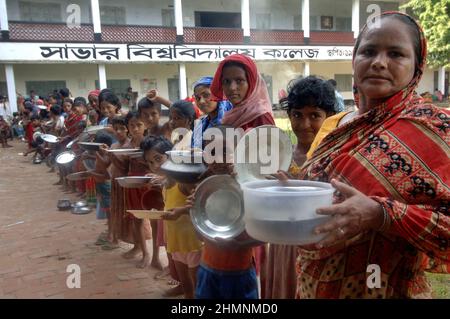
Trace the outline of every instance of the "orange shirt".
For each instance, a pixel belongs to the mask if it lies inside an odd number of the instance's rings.
[[[214,269],[224,271],[234,271],[245,270],[250,268],[252,264],[253,251],[252,248],[234,249],[228,249],[221,247],[216,246],[206,241],[205,243],[202,255],[202,263],[208,267]]]

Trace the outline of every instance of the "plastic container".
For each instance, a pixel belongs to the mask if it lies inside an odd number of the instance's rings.
[[[331,205],[333,196],[334,188],[328,183],[310,181],[294,180],[288,180],[287,185],[283,185],[277,180],[267,180],[248,182],[240,185],[243,191],[245,213],[244,220],[247,233],[255,239],[262,241],[276,244],[299,245],[305,245],[315,243],[324,238],[327,234],[326,233],[317,235],[313,233],[315,227],[326,222],[332,217],[316,214],[317,208]]]

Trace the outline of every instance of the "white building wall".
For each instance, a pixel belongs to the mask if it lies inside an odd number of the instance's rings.
[[[66,86],[70,89],[73,96],[87,96],[88,91],[95,89],[95,82],[98,78],[97,65],[93,64],[71,64],[67,65],[57,64],[14,64],[14,69],[16,84],[16,88],[17,92],[23,95],[27,95],[30,92],[27,92],[25,82],[28,81],[51,81],[62,80],[66,81]]]
[[[416,90],[418,94],[421,94],[427,92],[427,91],[432,94],[434,93],[434,71],[437,71],[435,70],[426,68],[419,83],[417,90]]]
[[[214,77],[214,75],[218,66],[218,63],[186,63],[186,71],[188,87],[188,94],[192,94],[193,93],[192,88],[194,83],[200,78],[205,76],[209,76]]]
[[[162,25],[161,9],[173,9],[173,0],[99,0],[100,6],[116,6],[125,8],[126,14],[126,23],[132,25]],[[251,28],[257,28],[257,13],[271,13],[271,29],[294,29],[294,16],[301,15],[301,6],[302,0],[250,0],[250,12]],[[240,0],[183,0],[183,15],[184,25],[188,27],[195,27],[195,11],[236,12],[241,12]],[[352,0],[310,0],[310,16],[317,16],[352,17]],[[81,23],[91,23],[90,0],[27,0],[38,3],[61,3],[61,22],[66,21],[68,15],[65,10],[69,4],[79,4],[81,9]],[[367,5],[374,3],[381,7],[381,11],[398,9],[398,1],[388,0],[384,1],[361,1],[360,11],[361,27],[363,26],[367,17],[370,13],[366,12]],[[18,0],[7,0],[8,15],[10,20],[21,20]],[[320,18],[317,18],[317,26],[311,26],[312,30],[320,27]]]
[[[333,79],[335,74],[353,74],[351,61],[347,62],[324,62],[310,63],[310,74],[320,76],[326,79]],[[352,91],[346,91],[341,93],[344,99],[352,99],[353,95]]]
[[[158,26],[162,25],[162,16],[161,9],[173,9],[173,7],[168,7],[173,5],[173,0],[126,0],[128,1],[120,0],[100,0],[99,3],[100,6],[112,6],[125,7],[126,13],[126,23],[130,25],[149,25]]]
[[[347,17],[352,17],[352,0],[310,0],[310,16],[324,16]]]
[[[250,27],[254,29],[257,28],[257,14],[270,13],[271,15],[271,23],[272,29],[279,29],[294,30],[294,16],[301,15],[301,4],[302,0],[289,0],[271,1],[267,0],[263,1],[259,0],[250,0],[250,18],[251,22]]]
[[[257,64],[259,72],[264,74],[272,76],[272,103],[277,105],[278,101],[278,92],[281,88],[286,90],[288,84],[290,80],[294,79],[303,74],[303,63],[299,61],[300,62],[258,62]]]
[[[241,12],[241,5],[240,0],[210,0],[206,1],[202,0],[182,0],[183,8],[182,6],[184,26],[187,27],[195,27],[195,11],[203,11],[226,12]]]
[[[81,17],[81,23],[91,23],[91,19],[90,14],[91,16],[90,5],[90,0],[31,0],[27,0],[36,3],[51,3],[60,4],[61,8],[61,22],[65,22],[69,14],[66,12],[68,5],[72,4],[76,4],[80,6],[81,12],[80,11]],[[21,17],[19,7],[19,0],[7,0],[8,19],[12,21],[23,21],[23,17]]]
[[[173,6],[173,0],[168,0],[99,0],[99,6],[115,6],[125,8],[126,19],[126,23],[132,25],[162,25],[162,20],[161,9],[173,9],[168,6]],[[61,22],[65,22],[68,16],[66,9],[69,4],[76,4],[80,6],[81,12],[81,23],[91,23],[92,19],[91,18],[90,0],[27,0],[37,3],[59,3],[61,6]],[[8,19],[13,20],[20,20],[24,19],[20,16],[19,1],[15,0],[7,0]]]
[[[340,17],[351,18],[352,14],[352,0],[310,0],[310,26],[311,30],[316,30],[320,29],[320,16],[333,16],[334,18],[333,29],[330,30],[336,30],[336,23],[335,18]],[[317,25],[313,25],[313,20],[311,17],[317,17],[316,21]]]
[[[141,80],[147,79],[150,80],[156,80],[156,88],[161,96],[169,97],[167,78],[174,78],[178,77],[178,67],[176,63],[168,64],[164,64],[141,64],[119,65],[106,65],[107,80],[118,79],[129,79],[133,91],[138,91],[138,98],[143,97],[145,93],[141,84]]]

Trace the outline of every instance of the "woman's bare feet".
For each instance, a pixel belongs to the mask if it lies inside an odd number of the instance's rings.
[[[148,254],[145,254],[140,262],[137,263],[136,267],[139,268],[147,268],[150,264],[150,258]]]
[[[180,284],[176,286],[166,290],[162,295],[164,297],[173,297],[181,295],[184,293],[183,288],[181,284]]]
[[[122,257],[125,259],[130,259],[134,258],[138,255],[140,251],[139,247],[134,246],[131,250],[122,254]]]

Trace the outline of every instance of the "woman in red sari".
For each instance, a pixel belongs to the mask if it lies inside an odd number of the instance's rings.
[[[323,240],[315,245],[299,248],[297,294],[299,298],[430,298],[431,291],[424,275],[422,263],[428,254],[439,265],[449,267],[450,207],[449,112],[426,103],[414,94],[424,69],[426,54],[426,42],[420,26],[409,16],[396,12],[386,12],[379,17],[379,25],[365,27],[361,32],[355,45],[353,57],[354,78],[358,111],[352,119],[331,132],[322,142],[304,167],[304,179],[331,182],[338,191],[335,205],[318,209],[318,214],[333,215],[331,221],[317,227],[316,232],[328,234]],[[371,263],[379,266],[380,287],[374,288],[367,284]]]

